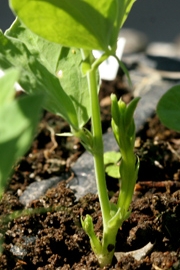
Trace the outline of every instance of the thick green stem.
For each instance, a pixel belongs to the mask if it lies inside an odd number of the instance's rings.
[[[103,153],[104,155],[103,147],[102,132],[100,114],[100,108],[99,104],[97,83],[96,74],[96,70],[92,69],[87,74],[87,76],[91,100],[91,110],[92,114],[91,119],[92,123],[93,143],[93,153],[95,169],[95,173],[99,198],[101,208],[102,212],[103,224],[104,230],[106,227],[106,225],[110,217],[110,205],[107,191],[105,175],[104,164]]]

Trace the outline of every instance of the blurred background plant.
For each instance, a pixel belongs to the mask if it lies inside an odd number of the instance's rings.
[[[42,104],[42,95],[27,96],[15,99],[15,91],[14,87],[15,83],[20,75],[19,70],[11,69],[6,72],[4,76],[0,78],[0,140],[0,198],[4,191],[7,184],[8,178],[12,170],[13,165],[17,162],[20,157],[25,154],[32,141],[39,118]]]

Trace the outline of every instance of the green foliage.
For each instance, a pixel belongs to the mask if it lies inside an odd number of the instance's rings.
[[[95,234],[92,219],[89,215],[82,222],[82,226],[90,238],[91,246],[102,268],[111,263],[114,253],[117,232],[122,223],[129,215],[129,208],[138,171],[138,160],[133,152],[135,133],[135,129],[133,115],[138,99],[133,100],[128,107],[121,101],[112,96],[112,128],[122,155],[120,164],[121,188],[118,203],[114,204],[110,203],[107,191],[104,166],[103,145],[99,101],[98,97],[99,85],[97,74],[97,67],[110,55],[115,57],[130,81],[129,74],[125,67],[115,56],[116,47],[119,31],[127,17],[135,0],[32,0],[10,0],[10,6],[18,18],[9,30],[4,34],[0,31],[0,68],[5,70],[11,67],[19,68],[20,72],[19,83],[27,93],[33,95],[8,104],[10,108],[6,109],[8,124],[11,128],[10,141],[10,149],[17,153],[11,161],[12,165],[16,159],[27,148],[33,133],[41,101],[41,95],[45,96],[43,106],[48,110],[63,117],[70,124],[72,134],[80,138],[82,143],[92,154],[94,158],[95,171],[98,193],[102,212],[103,226],[103,233],[101,241]],[[95,60],[92,54],[92,49],[98,49],[104,52],[100,58]],[[18,130],[9,124],[12,120],[15,114],[18,122],[14,121],[14,125],[21,124]],[[91,118],[92,131],[88,131],[83,125]],[[6,99],[11,99],[11,92]],[[21,135],[17,137],[19,130]],[[21,120],[22,115],[26,117]],[[5,135],[4,140],[9,137]],[[10,169],[4,167],[6,171]]]
[[[165,93],[159,101],[157,107],[157,114],[162,123],[169,128],[174,130],[180,132],[180,85],[175,85],[177,86],[174,86]]]
[[[79,49],[69,49],[43,39],[34,34],[20,23],[17,19],[10,29],[4,35],[0,31],[0,68],[5,69],[11,67],[18,67],[21,71],[20,83],[27,93],[34,94],[38,92],[46,94],[46,98],[44,106],[46,109],[65,118],[70,125],[76,130],[80,129],[88,120],[90,117],[90,111],[88,87],[86,78],[82,76],[80,68],[81,64],[81,54]]]
[[[12,69],[7,72],[4,77],[0,78],[0,139],[0,197],[1,197],[7,184],[7,179],[10,174],[12,167],[22,155],[24,155],[31,143],[35,130],[37,124],[39,119],[40,108],[43,100],[42,95],[30,96],[17,99],[14,99],[14,92],[15,94],[14,85],[19,77],[19,71]]]
[[[52,0],[36,0],[32,1],[26,0],[10,0],[10,5],[16,14],[23,22],[29,28],[37,34],[51,41],[70,47],[74,47],[86,49],[98,49],[106,52],[115,47],[119,30],[122,26],[135,0],[103,0],[99,1],[95,0]]]
[[[120,178],[119,165],[120,160],[121,156],[121,153],[120,152],[110,151],[112,152],[108,152],[104,153],[104,157],[105,171],[109,176],[115,178],[119,179]]]

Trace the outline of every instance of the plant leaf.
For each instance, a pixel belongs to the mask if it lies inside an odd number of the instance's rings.
[[[19,71],[14,69],[10,70],[8,70],[4,76],[0,78],[0,106],[1,106],[6,103],[6,104],[11,101],[13,100],[15,92],[14,85],[15,83],[18,79],[19,75]]]
[[[133,120],[134,122],[133,114],[134,116],[134,112],[140,99],[140,97],[137,97],[132,100],[131,101],[126,107],[126,109],[124,119],[126,128],[130,128],[129,127],[132,122]]]
[[[177,86],[174,86],[165,93],[161,98],[158,103],[157,108],[157,114],[163,124],[169,128],[174,130],[180,132],[180,85],[175,85]]]
[[[105,171],[110,177],[118,179],[120,178],[120,175],[119,166],[114,164],[115,165],[108,165],[105,169]]]
[[[19,22],[17,19],[10,29],[3,35],[2,31],[0,34],[0,67],[3,69],[13,66],[19,67],[21,70],[21,76],[19,82],[25,91],[31,94],[39,92],[46,93],[47,97],[44,105],[46,109],[54,113],[62,116],[74,129],[78,129],[84,125],[88,120],[90,116],[90,111],[88,87],[86,79],[82,77],[80,70],[81,60],[81,55],[79,50],[72,50],[50,42],[43,39],[33,33]]]
[[[119,29],[123,24],[135,0],[83,0],[85,1],[79,0],[36,0],[32,1],[26,0],[10,0],[10,6],[15,13],[23,22],[28,27],[37,34],[49,40],[63,45],[69,47],[74,47],[88,49],[97,49],[105,51],[109,51],[109,47],[115,47],[116,45]]]
[[[121,153],[119,152],[111,151],[109,152],[105,152],[104,155],[104,164],[106,165],[111,164],[115,164],[119,161],[121,157]]]
[[[121,153],[120,152],[110,151],[111,152],[106,152],[105,151],[104,156],[105,172],[111,177],[116,178],[120,178],[119,165],[117,164],[121,157]]]
[[[14,100],[4,99],[4,103],[0,107],[0,166],[0,198],[2,195],[5,187],[7,183],[7,179],[12,169],[12,167],[22,155],[24,155],[30,145],[32,141],[35,130],[39,119],[39,115],[41,108],[43,99],[43,95],[38,95],[34,96],[28,96]],[[7,80],[7,86],[9,86],[8,78],[12,82],[12,73],[15,71],[10,71],[4,76]],[[0,87],[6,85],[1,83],[4,78],[0,78]],[[16,76],[14,76],[14,84],[16,79]],[[14,88],[12,87],[12,88],[14,92]],[[8,97],[8,92],[6,92]],[[11,89],[8,90],[11,91]]]

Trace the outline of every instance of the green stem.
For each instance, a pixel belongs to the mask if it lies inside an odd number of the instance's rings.
[[[111,218],[110,213],[110,204],[107,191],[105,175],[103,153],[104,155],[103,147],[102,132],[100,116],[100,108],[99,104],[97,87],[96,78],[96,71],[93,69],[88,72],[87,76],[91,98],[92,120],[93,146],[93,152],[95,171],[98,192],[101,209],[102,213],[103,225],[103,236],[101,242],[102,247],[101,252],[96,254],[101,267],[103,267],[111,263],[113,257],[116,239],[117,232],[118,230],[118,226],[113,227],[109,228],[109,222]]]
[[[102,131],[100,113],[100,108],[98,96],[98,90],[97,78],[96,73],[97,67],[94,68],[92,67],[94,58],[91,62],[91,57],[90,52],[82,49],[81,51],[83,60],[90,66],[87,70],[88,70],[86,74],[88,82],[88,87],[89,89],[91,108],[92,134],[93,134],[93,150],[92,152],[94,160],[95,172],[96,182],[99,199],[102,213],[103,225],[104,230],[106,230],[106,226],[110,218],[110,205],[107,191],[105,175],[104,164],[104,151],[103,146]]]
[[[91,118],[92,122],[93,144],[93,152],[95,171],[96,181],[100,204],[102,212],[103,226],[104,230],[106,227],[106,225],[110,217],[110,205],[107,191],[105,175],[103,153],[104,155],[103,147],[102,132],[100,114],[100,108],[98,96],[98,91],[96,74],[96,70],[92,69],[87,74],[88,83],[89,87],[91,103],[91,110],[92,114]]]
[[[91,119],[92,127],[93,143],[92,152],[94,160],[95,173],[97,188],[100,204],[102,214],[103,230],[103,236],[100,242],[93,232],[92,233],[93,224],[91,219],[88,215],[82,223],[83,227],[89,236],[91,242],[91,246],[99,262],[101,267],[103,267],[111,263],[113,257],[118,227],[115,220],[115,224],[109,228],[109,222],[112,218],[111,213],[111,206],[109,201],[106,183],[104,163],[104,154],[103,143],[101,122],[100,113],[100,108],[98,96],[98,88],[96,72],[97,70],[97,66],[93,66],[93,60],[91,60],[90,52],[82,50],[82,55],[83,59],[86,64],[86,70],[87,68],[86,76],[87,76],[91,107]]]

